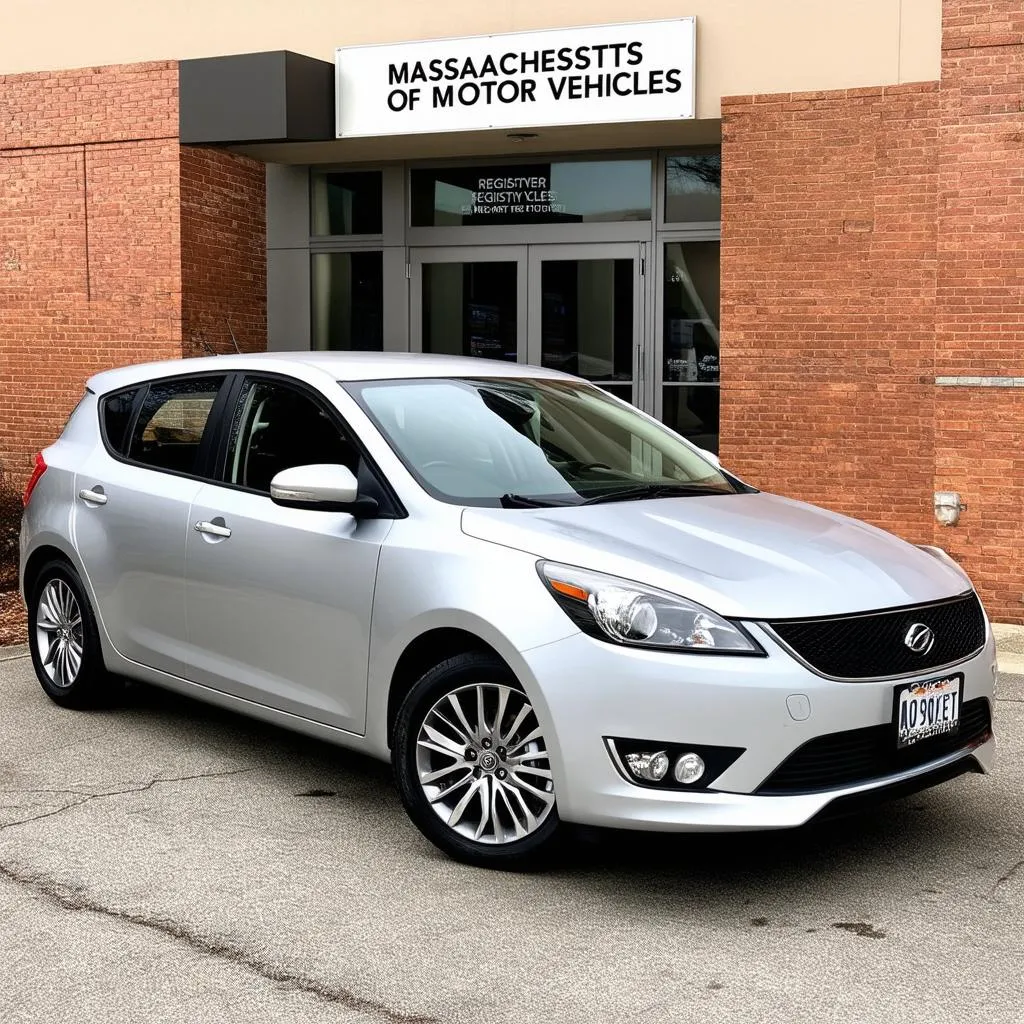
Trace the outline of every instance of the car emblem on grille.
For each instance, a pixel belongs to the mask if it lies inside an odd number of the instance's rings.
[[[932,629],[923,623],[915,623],[909,628],[904,639],[905,645],[912,651],[919,654],[925,654],[932,648],[935,638]]]

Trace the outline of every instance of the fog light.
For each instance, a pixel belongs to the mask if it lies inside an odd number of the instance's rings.
[[[652,753],[626,753],[625,760],[628,768],[637,777],[649,781],[657,782],[662,780],[667,773],[669,766],[669,759],[664,750]],[[703,772],[703,762],[700,768]]]
[[[693,752],[689,752],[681,755],[676,761],[674,768],[674,776],[677,782],[684,784],[691,784],[697,781],[703,776],[705,769],[705,763],[699,755]]]

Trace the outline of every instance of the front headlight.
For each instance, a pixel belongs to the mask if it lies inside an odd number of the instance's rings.
[[[639,647],[696,652],[764,655],[763,651],[742,628],[695,602],[636,583],[598,573],[544,561],[537,563],[540,576],[556,601],[583,632],[599,639]]]

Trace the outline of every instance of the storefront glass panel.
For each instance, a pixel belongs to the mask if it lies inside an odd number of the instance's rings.
[[[717,451],[719,382],[720,243],[710,241],[688,242],[677,241],[665,243],[663,260],[662,415],[666,423],[703,447]]]
[[[351,251],[313,254],[311,258],[312,346],[313,350],[339,350],[380,351],[383,347],[383,257],[381,251]]]
[[[336,172],[314,171],[311,177],[311,205],[312,215],[311,234],[317,236],[378,235],[383,231],[382,175],[380,171]]]
[[[703,449],[717,453],[719,442],[719,388],[715,386],[677,386],[664,388],[662,420],[669,427]]]

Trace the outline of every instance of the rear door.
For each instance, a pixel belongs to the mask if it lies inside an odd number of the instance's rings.
[[[167,379],[100,398],[99,413],[103,445],[95,446],[76,474],[72,534],[96,599],[100,616],[114,648],[127,659],[176,675],[183,675],[185,638],[185,546],[189,507],[201,486],[200,478],[212,448],[213,411],[226,379],[224,373]]]
[[[212,688],[357,733],[364,732],[370,615],[380,549],[392,523],[386,518],[357,520],[347,513],[291,509],[274,504],[269,495],[270,479],[283,469],[305,464],[340,463],[351,468],[364,491],[371,474],[365,455],[334,408],[317,391],[285,378],[252,373],[241,381],[223,448],[221,482],[205,484],[194,497],[188,530],[186,601],[189,649],[188,677]]]

